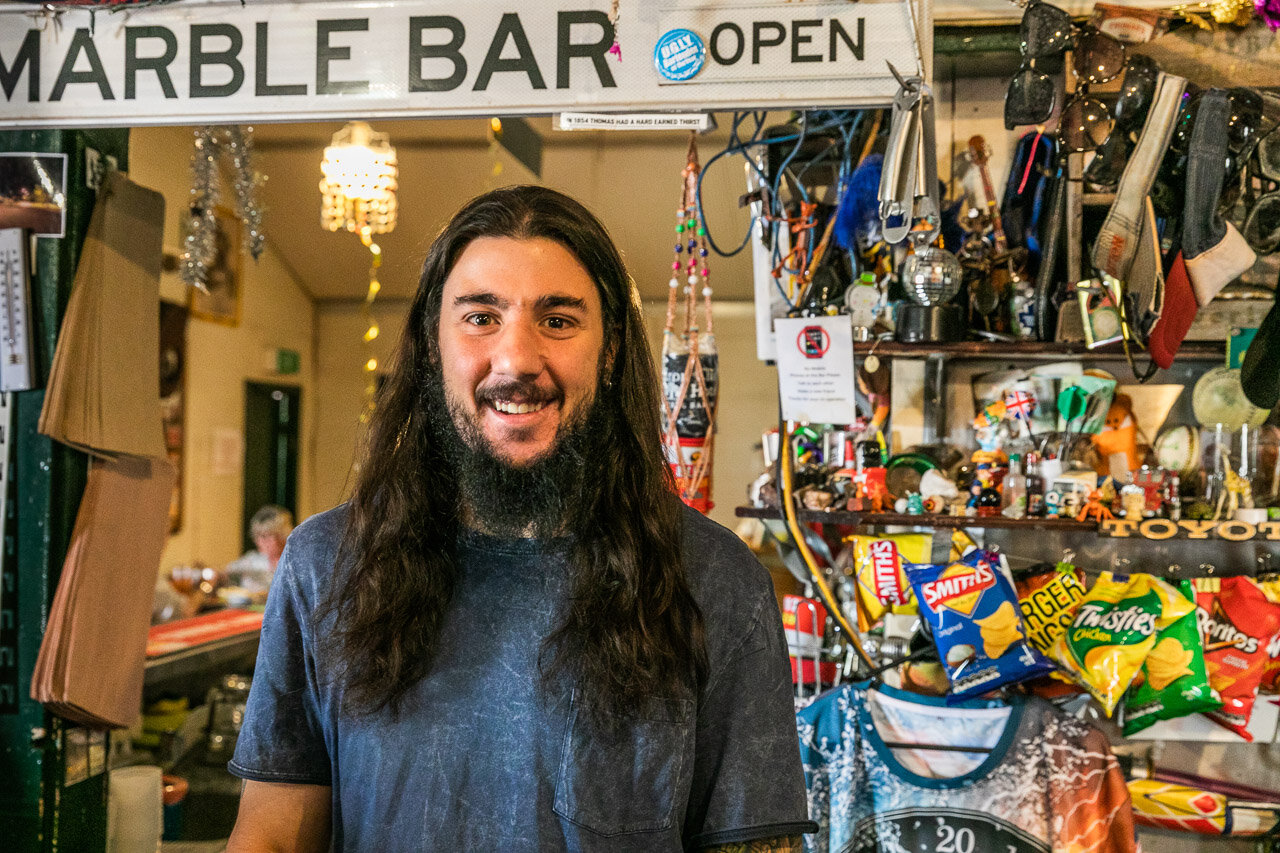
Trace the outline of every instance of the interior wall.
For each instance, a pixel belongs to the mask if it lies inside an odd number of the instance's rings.
[[[187,324],[185,395],[185,453],[183,467],[183,515],[181,528],[169,538],[162,556],[160,570],[198,560],[209,566],[222,567],[242,553],[244,382],[256,381],[301,387],[301,407],[298,482],[299,516],[313,512],[313,423],[316,412],[313,333],[314,309],[311,299],[271,245],[269,234],[265,250],[256,262],[246,254],[243,262],[240,321],[233,327],[191,317]],[[165,252],[177,254],[181,251],[181,221],[189,203],[192,136],[190,128],[139,128],[131,132],[131,179],[161,192],[166,200]],[[278,376],[266,368],[265,355],[276,348],[290,348],[301,355],[301,372],[291,376]],[[187,303],[187,288],[175,272],[164,272],[161,281],[161,299],[180,304]],[[224,193],[230,195],[230,182],[224,182]]]
[[[380,330],[378,337],[367,345],[362,339],[368,324],[358,304],[320,304],[316,313],[316,399],[318,407],[315,425],[315,467],[313,512],[319,512],[337,505],[347,498],[352,481],[352,466],[362,434],[360,417],[365,408],[367,377],[364,366],[370,357],[377,357],[381,370],[387,367],[403,328],[409,302],[375,301],[374,311]]]

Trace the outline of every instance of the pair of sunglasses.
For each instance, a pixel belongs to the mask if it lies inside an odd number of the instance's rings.
[[[1127,52],[1123,44],[1090,25],[1077,26],[1064,10],[1040,0],[1028,6],[1020,26],[1022,64],[1010,81],[1005,100],[1005,124],[1009,130],[1021,125],[1042,124],[1053,115],[1057,101],[1057,82],[1050,69],[1068,49],[1072,49],[1073,67],[1078,83],[1077,89],[1063,106],[1059,120],[1059,138],[1065,148],[1073,153],[1094,150],[1104,141],[1111,129],[1110,113],[1105,104],[1088,94],[1088,86],[1107,82],[1119,76],[1127,61]]]
[[[1270,254],[1280,248],[1280,126],[1258,140],[1248,162],[1245,184],[1245,204],[1247,212],[1241,233],[1252,248],[1260,254]]]
[[[1114,108],[1111,131],[1084,172],[1085,182],[1104,190],[1113,190],[1118,184],[1154,98],[1160,71],[1154,60],[1144,55],[1132,55],[1126,62],[1122,88]]]
[[[1257,90],[1241,87],[1227,89],[1229,112],[1226,128],[1226,157],[1223,195],[1215,201],[1219,209],[1230,209],[1237,199],[1241,184],[1241,172],[1245,162],[1258,144],[1257,134],[1263,116],[1263,101]],[[1158,217],[1180,219],[1190,144],[1197,119],[1200,99],[1203,93],[1198,87],[1188,86],[1176,124],[1162,162],[1152,196]]]

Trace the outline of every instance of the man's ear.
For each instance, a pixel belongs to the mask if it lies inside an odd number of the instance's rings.
[[[620,347],[620,336],[617,330],[606,338],[604,345],[603,364],[603,373],[607,378],[612,372],[616,357]]]

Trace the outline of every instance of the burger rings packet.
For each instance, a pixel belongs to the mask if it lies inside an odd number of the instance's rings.
[[[1057,638],[1051,650],[1052,657],[1083,685],[1110,716],[1156,643],[1158,633],[1175,621],[1194,612],[1196,606],[1169,583],[1148,574],[1118,575],[1104,571],[1079,605],[1068,629]]]
[[[1216,690],[1211,687],[1207,672],[1197,610],[1193,610],[1161,630],[1126,698],[1123,730],[1125,735],[1131,735],[1159,721],[1219,709],[1223,704]],[[1178,582],[1179,593],[1190,602],[1195,602],[1195,591],[1190,579]]]
[[[960,560],[948,563],[908,565],[907,570],[922,615],[929,623],[937,649],[951,684],[948,699],[957,701],[982,695],[1005,685],[1038,677],[1052,670],[1052,665],[1028,643],[1013,583],[1001,568],[999,555],[976,548]]]

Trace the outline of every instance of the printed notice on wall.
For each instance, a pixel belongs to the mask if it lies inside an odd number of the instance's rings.
[[[849,316],[822,316],[824,317],[776,319],[774,323],[777,345],[777,360],[783,417],[788,420],[816,423],[849,424],[856,418],[852,328]]]

